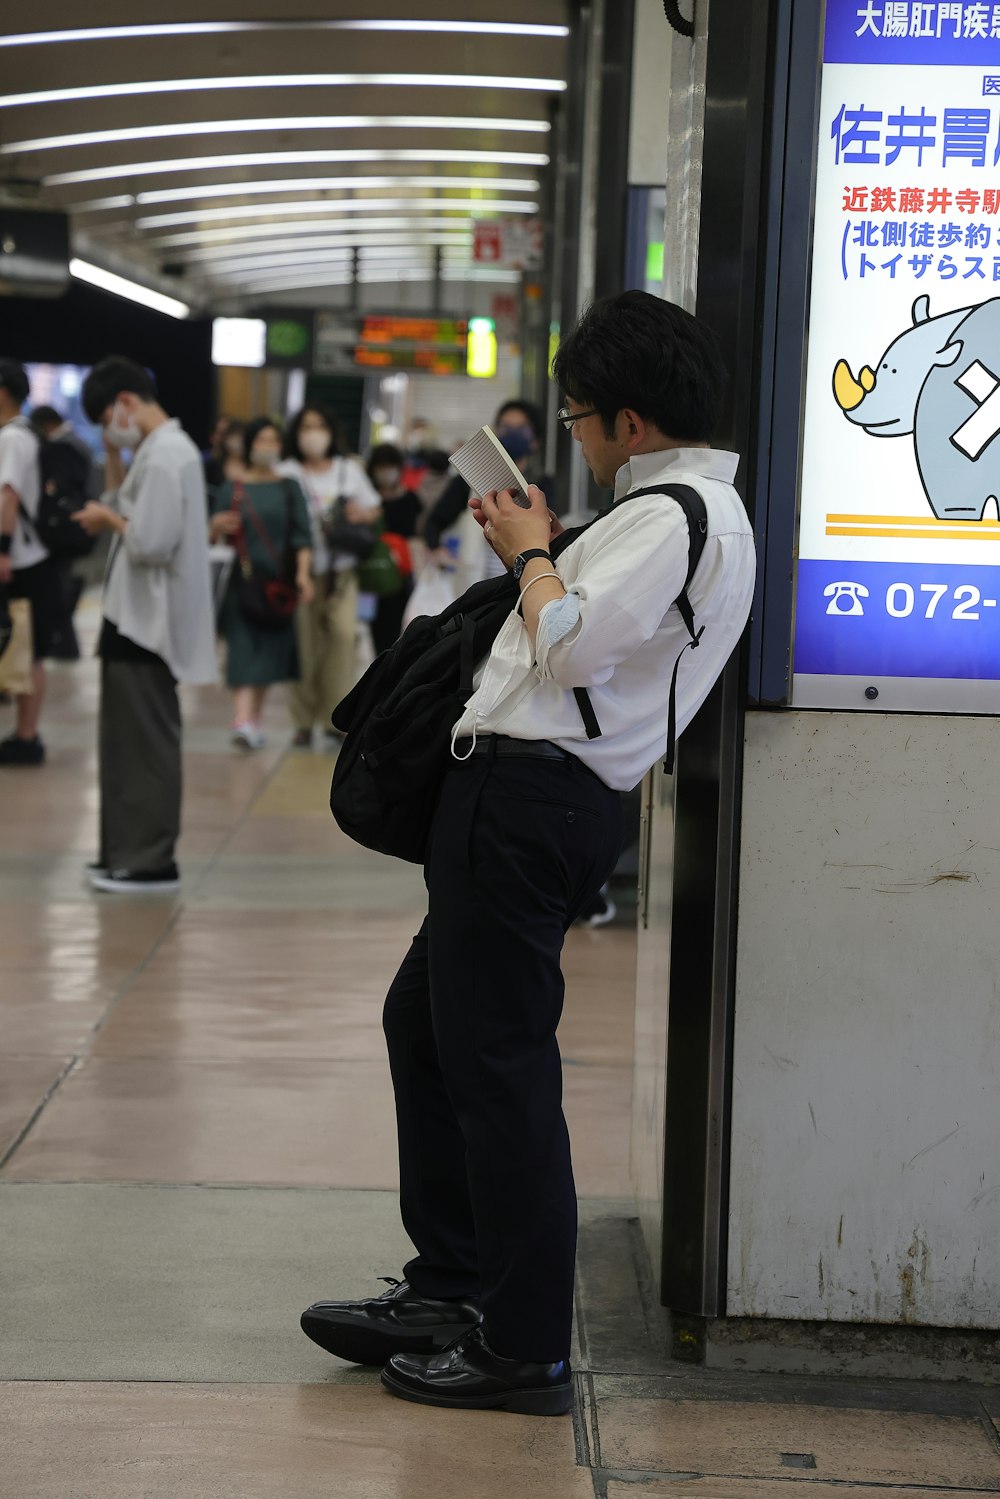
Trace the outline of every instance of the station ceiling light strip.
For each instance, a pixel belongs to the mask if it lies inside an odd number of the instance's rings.
[[[345,285],[351,285],[354,276],[311,274],[283,277],[251,284],[240,278],[234,290],[244,289],[247,295],[261,296],[277,292]],[[441,275],[442,281],[457,282],[483,282],[507,284],[520,283],[521,273],[514,270],[499,270],[493,267],[445,268]],[[363,284],[383,282],[388,283],[401,279],[398,273],[393,273],[386,268],[379,268],[358,276]],[[434,273],[430,270],[405,278],[431,283],[436,280]]]
[[[565,92],[567,85],[563,79],[506,75],[480,75],[453,73],[361,73],[345,72],[225,76],[221,77],[168,79],[97,84],[0,96],[0,108],[146,95],[150,94],[205,91],[218,92],[228,89],[259,89],[354,86],[359,87],[391,87],[460,88],[518,90],[552,93]]]
[[[138,134],[147,139],[219,134],[308,130],[373,129],[409,129],[483,131],[544,134],[551,130],[550,121],[504,117],[406,115],[332,115],[237,119],[170,124],[102,130],[13,141],[0,146],[0,156],[134,141]]]
[[[75,278],[106,291],[179,319],[188,318],[190,311],[189,306],[183,302],[80,259],[72,258],[69,265],[70,274]]]
[[[451,246],[467,248],[472,244],[472,236],[456,237],[448,240],[438,237],[415,241],[405,236],[385,237],[377,242],[354,241],[332,243],[325,247],[315,247],[307,250],[298,245],[282,250],[259,249],[251,255],[242,254],[234,256],[218,250],[203,253],[195,252],[184,263],[189,270],[210,266],[217,271],[229,272],[274,266],[314,264],[325,261],[338,252],[351,255],[354,249],[385,247],[397,252],[413,246],[414,250],[426,247]]]
[[[23,33],[0,37],[0,47],[10,47],[83,42],[286,31],[317,30],[515,36],[528,36],[540,38],[565,38],[569,33],[567,26],[527,23],[451,20],[410,20],[400,19],[348,20],[227,21],[184,22],[68,29]]]
[[[480,177],[288,177],[279,187],[269,183],[219,183],[219,192],[206,185],[203,194],[182,189],[177,192],[141,192],[133,198],[94,198],[102,207],[126,208],[136,204],[143,208],[198,196],[234,196],[238,192],[252,196],[265,196],[271,190],[324,190],[325,183],[334,190],[395,190],[410,187],[417,192],[479,189],[476,198],[317,198],[275,202],[242,202],[215,208],[186,208],[137,220],[140,225],[219,222],[224,219],[258,219],[269,214],[306,213],[364,213],[376,204],[380,212],[388,203],[404,205],[443,202],[460,205],[477,205],[485,210],[491,206],[499,213],[534,213],[539,204],[528,199],[493,198],[492,192],[538,192],[538,183],[530,178]],[[90,204],[69,204],[71,213],[90,211]]]
[[[226,207],[199,211],[193,210],[140,217],[135,222],[135,227],[146,230],[195,223],[230,223],[235,220],[281,217],[285,214],[342,214],[356,215],[379,212],[426,211],[447,211],[468,212],[471,216],[490,217],[503,214],[530,215],[538,213],[538,203],[531,200],[510,200],[424,197],[411,198],[312,200]],[[267,226],[250,224],[243,227],[259,233]],[[284,230],[286,225],[276,224],[275,229]],[[205,233],[225,232],[209,230]]]
[[[452,218],[392,216],[366,219],[362,222],[346,218],[342,221],[325,219],[297,220],[275,224],[273,228],[276,233],[299,236],[299,242],[308,242],[313,235],[330,234],[341,228],[344,232],[383,232],[392,230],[441,231],[452,229],[468,229],[473,221],[467,213]],[[156,237],[146,241],[151,248],[162,249],[215,244],[240,248],[242,241],[257,239],[269,227],[258,223],[243,226],[192,231]]]
[[[244,167],[357,162],[446,162],[542,166],[548,165],[549,156],[538,153],[414,148],[357,150],[348,148],[338,150],[233,154],[126,163],[53,174],[42,178],[45,187],[69,186],[112,179]]]
[[[68,204],[71,212],[89,212],[134,205],[142,206],[229,196],[244,196],[307,192],[419,189],[432,189],[477,191],[484,195],[506,191],[525,193],[539,192],[540,184],[536,179],[453,175],[397,175],[365,176],[287,177],[277,179],[203,184],[144,190],[132,196],[120,195]]]

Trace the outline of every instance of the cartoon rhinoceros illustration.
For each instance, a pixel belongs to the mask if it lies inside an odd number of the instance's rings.
[[[923,295],[912,305],[912,325],[888,346],[875,371],[865,365],[855,379],[846,360],[839,361],[833,374],[833,394],[848,420],[879,439],[914,434],[916,459],[923,487],[934,515],[941,519],[981,521],[987,504],[1000,496],[1000,297],[931,318],[929,297]]]

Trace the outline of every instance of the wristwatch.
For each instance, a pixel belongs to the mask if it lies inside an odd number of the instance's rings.
[[[551,565],[553,560],[549,552],[543,549],[530,549],[517,555],[513,561],[512,570],[515,581],[519,581],[528,562],[534,559],[546,559]]]

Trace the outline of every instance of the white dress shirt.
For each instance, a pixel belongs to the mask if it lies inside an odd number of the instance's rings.
[[[218,679],[207,536],[207,511],[202,460],[198,450],[174,419],[154,429],[138,446],[133,463],[118,493],[106,498],[128,522],[124,532],[113,541],[105,578],[103,614],[124,636],[163,659],[179,682],[206,684]]]
[[[548,740],[576,756],[614,790],[630,790],[666,751],[669,690],[675,663],[682,653],[676,695],[678,735],[701,706],[742,636],[752,603],[756,563],[752,528],[733,482],[738,462],[737,454],[704,448],[682,448],[636,456],[618,471],[613,511],[567,547],[554,565],[565,587],[579,602],[579,617],[568,632],[550,643],[544,626],[547,613],[561,609],[559,599],[542,609],[535,652],[520,616],[513,611],[474,678],[476,689],[454,731],[454,740],[493,733],[529,740]],[[683,651],[691,638],[674,602],[684,583],[688,562],[688,529],[684,511],[667,495],[650,495],[619,504],[628,492],[659,484],[688,484],[704,498],[709,522],[704,551],[688,591],[698,628],[705,628],[698,649]],[[573,689],[586,687],[602,731],[601,737],[588,741]]]

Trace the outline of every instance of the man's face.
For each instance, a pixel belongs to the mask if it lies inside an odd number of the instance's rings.
[[[618,470],[628,458],[628,448],[617,433],[622,421],[622,413],[617,414],[615,434],[610,438],[606,435],[603,418],[579,402],[567,397],[566,408],[571,413],[588,411],[592,414],[583,416],[573,424],[572,433],[574,440],[580,444],[585,461],[598,485],[604,488],[613,488]]]

